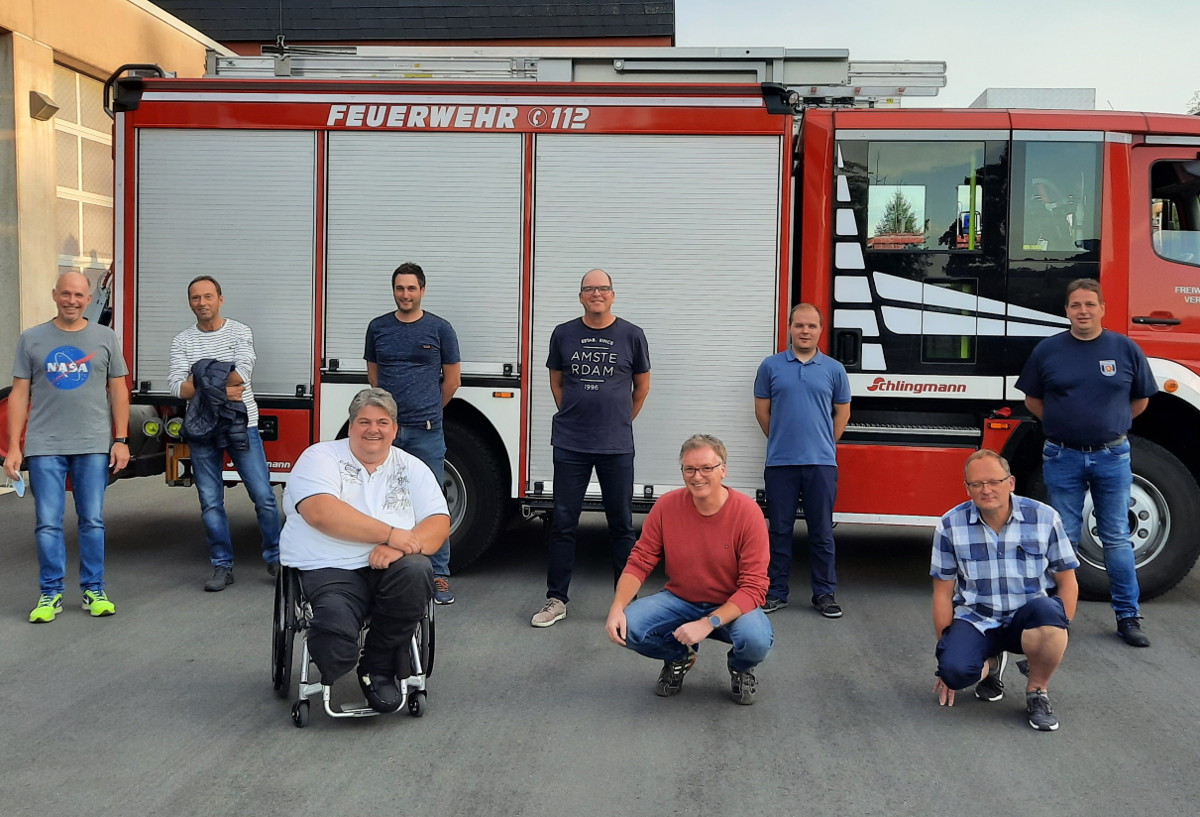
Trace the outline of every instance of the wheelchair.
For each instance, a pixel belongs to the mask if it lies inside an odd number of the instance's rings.
[[[292,721],[297,728],[304,728],[309,722],[310,699],[319,696],[327,715],[333,718],[360,718],[381,715],[364,702],[362,706],[335,705],[331,701],[332,688],[310,678],[319,679],[319,672],[309,653],[306,636],[312,614],[311,608],[304,596],[298,569],[281,565],[276,582],[274,605],[272,655],[272,677],[274,690],[279,698],[289,698],[293,680],[293,657],[298,652],[300,656],[300,672],[297,697],[291,709]],[[402,696],[400,711],[406,708],[412,717],[421,717],[425,713],[427,692],[426,683],[432,673],[435,649],[432,600],[411,640],[410,676],[398,680]],[[359,631],[360,647],[369,626],[368,620]]]

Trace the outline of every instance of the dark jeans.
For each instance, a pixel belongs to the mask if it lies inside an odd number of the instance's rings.
[[[444,493],[444,465],[446,449],[442,424],[438,423],[431,428],[422,426],[402,425],[393,444],[420,460],[429,467]],[[430,556],[435,576],[449,576],[450,542],[448,538],[439,550]]]
[[[433,593],[432,570],[428,556],[416,554],[403,556],[383,571],[367,567],[355,569],[326,568],[301,571],[301,584],[313,612],[307,642],[310,653],[320,672],[322,684],[330,685],[358,664],[363,672],[395,676],[406,671],[407,647],[418,624],[426,612]],[[358,637],[364,621],[369,614],[370,624],[359,659]]]
[[[635,536],[632,522],[633,454],[593,454],[554,447],[553,491],[554,495],[553,524],[549,549],[549,561],[547,581],[547,598],[557,598],[565,603],[569,601],[568,592],[575,558],[576,532],[587,487],[594,467],[600,485],[603,503],[608,523],[614,581],[619,578],[635,542]]]
[[[768,596],[784,601],[788,600],[797,503],[802,492],[804,501],[804,514],[808,532],[812,597],[835,593],[837,585],[832,517],[837,491],[838,470],[836,466],[814,465],[789,465],[765,467],[765,491],[771,552]]]

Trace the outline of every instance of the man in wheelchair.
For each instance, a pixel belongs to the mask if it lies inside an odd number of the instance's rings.
[[[450,516],[440,487],[427,465],[392,444],[397,432],[397,404],[387,391],[373,387],[359,392],[351,402],[348,439],[315,443],[301,455],[291,473],[283,500],[286,518],[280,541],[281,563],[299,570],[301,585],[312,611],[307,644],[323,684],[331,685],[357,664],[358,681],[371,708],[383,713],[396,711],[404,700],[396,678],[407,676],[409,643],[433,596],[433,574],[428,556],[439,549],[450,533]],[[358,635],[367,617],[371,622],[360,653]]]

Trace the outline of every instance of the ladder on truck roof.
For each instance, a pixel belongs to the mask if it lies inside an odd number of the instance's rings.
[[[678,82],[715,83],[774,83],[786,86],[809,104],[832,101],[865,104],[881,99],[936,95],[946,83],[946,63],[933,61],[850,61],[847,49],[825,49],[661,47],[655,48],[562,47],[558,48],[341,46],[284,46],[280,44],[261,56],[224,56],[209,51],[205,76],[228,78],[292,77],[313,79],[464,80],[538,82],[647,83]]]

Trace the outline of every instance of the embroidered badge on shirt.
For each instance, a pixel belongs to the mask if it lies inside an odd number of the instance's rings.
[[[1116,363],[1112,358],[1107,360],[1100,360],[1099,363],[1101,372],[1104,376],[1111,377],[1115,375],[1117,370]]]

